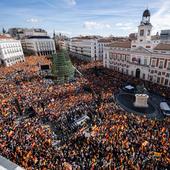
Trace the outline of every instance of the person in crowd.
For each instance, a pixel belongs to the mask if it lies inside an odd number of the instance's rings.
[[[170,119],[167,118],[162,121],[148,119],[144,117],[128,113],[119,107],[113,97],[113,93],[116,94],[123,83],[127,82],[129,78],[123,74],[103,68],[101,62],[89,63],[72,58],[73,63],[84,76],[77,77],[75,82],[67,83],[60,85],[50,83],[45,83],[44,78],[39,73],[39,66],[42,64],[51,64],[50,60],[41,56],[39,57],[27,57],[25,64],[21,63],[7,68],[0,68],[0,154],[28,170],[60,170],[64,169],[87,170],[102,170],[107,169],[114,170],[118,169],[137,170],[144,169],[149,170],[170,168]],[[169,89],[149,82],[144,82],[147,88],[168,98],[170,91]],[[82,124],[76,124],[85,114],[89,119]],[[131,81],[135,84],[141,83],[141,80],[130,77]],[[95,67],[100,68],[100,72],[96,75],[96,71]],[[90,90],[85,90],[84,87],[88,87]]]

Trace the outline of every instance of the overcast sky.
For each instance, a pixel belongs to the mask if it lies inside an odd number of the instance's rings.
[[[170,0],[0,0],[0,29],[4,28],[7,29],[11,27],[29,27],[27,28],[38,27],[43,28],[48,31],[49,35],[52,35],[53,30],[57,32],[62,32],[67,34],[71,36],[80,35],[91,35],[91,34],[107,36],[109,35],[120,36],[125,36],[132,32],[136,32],[139,24],[141,20],[143,11],[148,7],[151,12],[151,22],[154,27],[153,30],[153,34],[162,29],[170,29]]]

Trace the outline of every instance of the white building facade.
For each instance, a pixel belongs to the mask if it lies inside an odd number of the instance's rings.
[[[96,60],[103,60],[103,52],[104,46],[109,44],[112,42],[109,40],[98,38],[88,38],[80,37],[76,39],[71,39],[70,43],[69,41],[69,46],[68,48],[71,54],[78,57],[79,58],[83,60],[93,61]]]
[[[105,67],[116,70],[124,74],[125,74],[138,78],[160,84],[164,86],[170,86],[170,44],[165,44],[161,43],[159,39],[152,39],[151,36],[152,26],[150,22],[150,13],[148,9],[144,11],[141,23],[138,27],[138,31],[137,38],[136,40],[121,42],[115,42],[108,46],[104,47],[104,54],[103,63],[104,67]]]
[[[72,39],[69,44],[69,52],[73,55],[79,58],[79,59],[88,60],[86,61],[91,61],[95,60],[95,57],[97,57],[96,49],[97,47],[97,40],[95,39],[84,39],[81,38],[77,39]]]
[[[21,40],[23,48],[26,51],[30,51],[36,55],[50,55],[56,53],[55,44],[54,40],[47,36],[32,36],[25,38]]]
[[[0,64],[6,66],[10,66],[17,63],[22,62],[26,61],[25,60],[25,59],[22,48],[21,43],[19,40],[15,40],[9,37],[3,36],[5,35],[0,35]]]

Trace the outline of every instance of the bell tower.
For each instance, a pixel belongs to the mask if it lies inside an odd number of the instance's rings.
[[[151,40],[151,36],[152,24],[150,22],[150,17],[151,15],[149,10],[147,8],[143,13],[142,20],[139,26],[138,27],[138,42],[142,42],[140,43],[146,42]]]

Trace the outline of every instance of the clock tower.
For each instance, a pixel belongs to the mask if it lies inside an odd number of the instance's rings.
[[[142,20],[139,26],[138,27],[138,42],[141,43],[147,42],[151,40],[151,36],[152,24],[150,22],[150,15],[151,17],[150,12],[147,8],[143,13]]]

